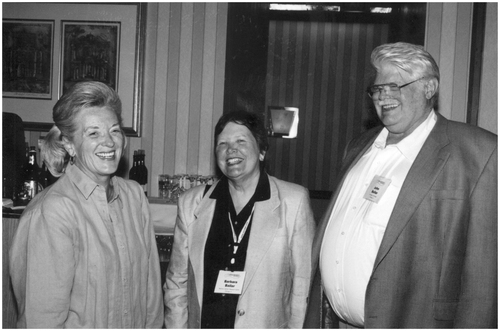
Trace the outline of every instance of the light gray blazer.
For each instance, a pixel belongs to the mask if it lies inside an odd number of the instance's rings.
[[[256,202],[250,235],[245,266],[246,274],[242,293],[239,298],[236,313],[235,328],[301,328],[304,320],[309,289],[311,269],[311,250],[315,227],[308,191],[304,187],[269,176],[271,195],[269,200]],[[167,328],[200,328],[204,272],[203,268],[205,244],[211,225],[216,203],[210,196],[217,183],[203,196],[204,186],[194,187],[179,198],[173,248],[164,286],[166,307],[165,320]]]

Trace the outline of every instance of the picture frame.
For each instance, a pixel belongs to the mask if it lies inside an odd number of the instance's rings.
[[[120,42],[120,22],[92,22],[70,21],[61,21],[62,37],[61,74],[60,95],[62,95],[72,86],[77,82],[90,80],[104,83],[113,89],[118,90],[118,77]]]
[[[21,20],[9,19],[3,21],[3,33],[2,53],[3,67],[2,96],[8,98],[48,99],[52,99],[52,67],[54,40],[54,20]]]
[[[63,22],[73,21],[88,24],[88,23],[105,25],[119,23],[120,27],[116,83],[116,90],[122,100],[122,107],[123,129],[126,135],[132,137],[140,137],[142,132],[142,106],[146,19],[147,11],[147,3],[122,2],[112,3],[86,3],[32,2],[28,3],[20,2],[8,2],[3,4],[3,20],[54,20],[54,41],[52,67],[52,98],[39,100],[24,98],[16,98],[2,97],[2,111],[15,113],[21,117],[26,131],[48,131],[53,126],[52,109],[61,96],[64,88],[63,75],[64,64],[63,53]]]

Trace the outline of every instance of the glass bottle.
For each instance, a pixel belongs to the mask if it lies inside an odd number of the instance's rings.
[[[45,163],[45,161],[42,161],[42,166],[40,172],[39,179],[40,177],[40,182],[41,184],[44,189],[46,188],[55,182],[58,178],[53,176],[48,169]]]
[[[37,163],[36,158],[37,153],[34,145],[29,147],[28,161],[25,167],[25,174],[24,178],[23,191],[20,198],[26,202],[28,202],[35,197],[36,194],[43,189],[40,184],[39,173],[40,170]]]
[[[138,176],[137,180],[139,184],[143,187],[144,192],[147,197],[147,190],[148,174],[148,170],[146,166],[145,165],[145,151],[139,148],[138,153]]]
[[[135,150],[133,156],[133,164],[129,172],[129,179],[137,181],[137,150]]]

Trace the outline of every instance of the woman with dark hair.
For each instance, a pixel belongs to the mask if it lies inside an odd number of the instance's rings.
[[[161,299],[160,267],[152,222],[150,218],[148,201],[138,183],[114,176],[127,141],[121,127],[121,102],[116,92],[104,84],[97,82],[82,82],[74,85],[56,104],[53,109],[54,124],[41,147],[41,154],[52,174],[59,177],[58,181],[38,194],[30,203],[22,214],[10,252],[10,267],[13,289],[17,300],[19,317],[17,327],[22,328],[159,328],[163,325],[163,305]]]
[[[308,294],[311,266],[311,249],[315,226],[308,191],[301,186],[283,181],[267,174],[263,166],[268,147],[267,132],[261,118],[255,113],[237,111],[224,114],[215,127],[214,137],[217,165],[223,176],[212,186],[198,186],[184,193],[178,201],[178,212],[171,258],[164,287],[166,308],[165,325],[170,328],[301,328],[304,320]]]

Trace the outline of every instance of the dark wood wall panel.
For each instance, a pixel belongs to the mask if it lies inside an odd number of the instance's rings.
[[[270,149],[268,153],[267,166],[268,171],[279,178],[306,186],[309,190],[329,191],[333,189],[345,146],[348,141],[365,130],[373,122],[368,99],[364,92],[369,81],[368,70],[370,53],[375,46],[387,42],[389,33],[387,24],[338,23],[272,20],[269,26],[269,35],[266,89],[266,106],[290,106],[299,108],[299,122],[298,137],[294,139],[270,138]]]

